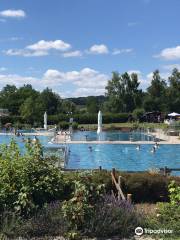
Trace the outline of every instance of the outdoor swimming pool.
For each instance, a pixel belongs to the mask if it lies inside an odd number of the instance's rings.
[[[24,147],[24,143],[23,139],[26,140],[29,138],[32,139],[35,137],[31,135],[31,136],[16,137],[16,136],[9,135],[3,134],[5,135],[0,135],[0,144],[9,144],[12,139],[13,139],[17,142],[21,149]],[[47,136],[38,136],[38,138],[40,141],[42,145],[46,146],[51,139],[53,137]]]
[[[99,136],[96,131],[74,131],[72,138],[71,137],[72,141],[94,141],[98,140],[107,141],[131,141],[129,140],[136,141],[153,141],[154,139],[155,138],[151,135],[140,131],[124,132],[120,131],[115,130],[117,131],[103,131]]]
[[[140,151],[136,150],[136,144],[74,144],[69,144],[70,151],[68,164],[67,168],[74,169],[90,169],[97,168],[100,166],[105,169],[110,169],[115,168],[126,171],[144,171],[149,169],[162,168],[166,166],[170,168],[180,168],[180,145],[169,145],[163,144],[157,149],[155,153],[151,153],[152,144],[147,144],[141,145]],[[91,145],[92,149],[88,147]]]
[[[38,136],[38,138],[44,147],[53,148],[57,148],[62,145],[66,145],[69,149],[68,162],[66,168],[71,169],[92,169],[97,168],[100,166],[105,169],[110,169],[115,168],[120,170],[129,171],[144,171],[149,169],[162,168],[166,166],[170,168],[180,168],[180,145],[176,144],[168,145],[170,144],[163,144],[159,147],[155,153],[151,153],[150,151],[153,145],[151,144],[141,144],[141,148],[139,152],[136,148],[136,144],[115,144],[111,143],[105,144],[92,144],[88,143],[80,144],[76,143],[56,144],[50,144],[51,137],[47,136]],[[13,137],[17,142],[22,150],[24,146],[23,138],[26,139],[30,137],[32,140],[33,136],[20,137],[15,137],[8,135],[0,135],[0,144],[4,143],[8,145],[10,141]],[[180,175],[180,172],[176,172],[175,175]]]

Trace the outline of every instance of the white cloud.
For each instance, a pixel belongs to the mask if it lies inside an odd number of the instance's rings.
[[[76,51],[68,52],[64,53],[63,56],[63,57],[67,58],[72,57],[81,57],[83,55],[81,51],[77,50]]]
[[[176,60],[180,59],[180,46],[175,46],[177,47],[167,48],[163,49],[160,53],[160,54],[153,56],[156,57],[161,58],[165,60]]]
[[[132,48],[129,48],[125,49],[114,49],[112,53],[114,55],[125,54],[133,52],[133,49]]]
[[[81,87],[88,88],[92,88],[96,89],[103,88],[105,87],[109,78],[107,75],[100,73],[97,71],[93,69],[89,68],[85,68],[79,71],[61,72],[57,70],[53,69],[50,69],[46,71],[43,78],[44,82],[45,83],[54,86],[60,85],[64,83],[71,83],[74,85],[83,88]]]
[[[18,87],[19,87],[25,84],[31,84],[35,87],[40,87],[38,79],[31,77],[26,77],[15,74],[0,74],[0,86],[1,88],[5,86],[6,84],[15,85]]]
[[[5,54],[9,56],[16,56],[31,57],[35,57],[44,56],[48,55],[48,52],[46,51],[41,50],[40,52],[40,50],[34,51],[30,51],[26,49],[9,49],[6,51],[4,51]]]
[[[41,40],[36,43],[31,45],[30,45],[26,47],[28,49],[37,51],[42,50],[48,50],[53,49],[63,51],[67,50],[71,48],[71,45],[69,43],[65,43],[65,42],[61,40],[49,41]]]
[[[104,94],[106,85],[109,78],[109,76],[90,68],[84,68],[79,71],[73,71],[65,72],[54,69],[49,69],[44,73],[42,77],[39,78],[23,76],[15,74],[0,74],[0,86],[1,88],[8,84],[13,84],[17,86],[17,87],[21,86],[25,84],[30,84],[36,89],[41,90],[47,87],[49,87],[58,93],[58,89],[65,89],[67,85],[71,85],[71,89],[67,91],[59,92],[59,93],[65,97],[76,96],[80,96],[97,95]]]
[[[82,97],[91,96],[95,96],[104,95],[105,94],[105,90],[104,88],[100,89],[88,88],[80,88],[76,89],[73,93],[67,93],[71,95],[68,96],[75,97]]]
[[[175,68],[179,69],[180,71],[180,64],[169,64],[171,65],[166,65],[162,66],[164,70],[165,69],[171,71]]]
[[[93,54],[107,54],[109,51],[107,46],[103,44],[97,45],[96,43],[95,45],[91,46],[89,50],[88,49],[88,53]]]
[[[21,9],[17,10],[8,9],[8,10],[1,11],[0,14],[1,17],[10,18],[22,18],[26,17],[26,13],[22,10]]]
[[[135,73],[136,74],[139,76],[142,74],[140,70],[129,70],[128,73],[129,74]]]
[[[53,50],[61,51],[65,51],[71,48],[71,45],[61,40],[49,41],[41,40],[36,43],[31,45],[26,46],[24,49],[9,49],[3,52],[7,55],[12,56],[35,57],[44,56],[45,56],[49,55],[49,51],[55,49]],[[11,40],[17,40],[17,38],[11,38]]]

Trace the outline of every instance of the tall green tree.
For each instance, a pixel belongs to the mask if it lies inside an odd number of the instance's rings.
[[[138,75],[134,73],[130,74],[129,75],[126,71],[125,73],[121,75],[117,72],[113,72],[112,79],[108,81],[108,84],[106,88],[107,92],[106,93],[107,98],[108,96],[108,101],[106,105],[110,112],[130,112],[134,110],[134,108],[139,107],[141,106],[141,102],[142,90],[139,89],[139,85],[140,83],[138,80]]]
[[[19,107],[19,100],[17,92],[19,90],[15,87],[17,86],[11,85],[6,85],[2,90],[0,93],[0,107],[6,109],[10,110],[8,111],[14,114],[15,115],[19,114],[18,113]]]
[[[40,96],[40,98],[44,106],[44,110],[47,111],[47,114],[52,115],[57,113],[61,108],[60,106],[62,105],[62,101],[59,95],[53,92],[51,89],[47,88],[44,90],[43,90]]]
[[[75,113],[76,111],[76,105],[72,102],[67,100],[63,100],[62,103],[61,108],[59,112],[61,111],[62,113],[67,114]]]
[[[97,113],[99,109],[99,104],[97,98],[93,96],[89,96],[91,97],[87,97],[87,101],[86,104],[87,112],[90,113]]]
[[[28,97],[21,106],[20,109],[20,111],[21,117],[27,122],[25,123],[34,124],[35,122],[39,124],[43,122],[44,106],[40,98],[40,97],[34,99],[33,97]]]
[[[168,110],[167,103],[167,84],[165,80],[161,78],[159,71],[160,70],[157,70],[153,72],[152,81],[151,79],[151,84],[147,89],[147,94],[144,101],[144,104],[143,104],[146,111],[166,111]]]
[[[171,111],[180,112],[180,71],[176,68],[174,69],[173,70],[171,76],[169,78],[169,83],[168,94],[168,98],[169,110]]]

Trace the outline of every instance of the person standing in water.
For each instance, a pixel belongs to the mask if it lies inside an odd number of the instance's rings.
[[[139,152],[140,148],[140,145],[137,145],[136,147],[136,151],[137,149]]]
[[[154,146],[156,149],[159,148],[159,145],[156,141]]]
[[[89,148],[90,152],[92,152],[92,146],[87,147]]]
[[[155,153],[156,151],[156,149],[154,145],[151,150],[152,153]]]

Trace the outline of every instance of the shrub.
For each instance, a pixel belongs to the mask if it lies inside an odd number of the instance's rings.
[[[65,114],[59,114],[57,115],[48,115],[48,124],[51,125],[57,124],[61,121],[69,122],[69,116]]]
[[[86,223],[85,224],[85,234],[92,237],[113,237],[111,236],[126,237],[133,236],[134,234],[134,230],[136,226],[142,226],[142,216],[138,213],[136,211],[134,207],[130,202],[122,200],[118,200],[113,197],[114,196],[106,195],[101,202],[96,205],[90,217]]]
[[[174,181],[171,181],[168,187],[169,187],[170,199],[171,204],[175,205],[176,204],[180,204],[180,185],[176,185],[178,184],[173,180]]]
[[[123,189],[126,193],[131,193],[133,201],[137,203],[144,202],[149,202],[154,203],[160,201],[168,201],[168,187],[169,179],[168,179],[164,176],[158,175],[160,174],[139,173],[135,173],[131,174],[122,174],[124,180]]]
[[[83,225],[84,222],[88,221],[88,220],[91,215],[93,207],[94,204],[101,199],[102,195],[104,192],[104,185],[96,185],[89,181],[88,182],[88,177],[86,177],[86,184],[82,181],[74,180],[73,185],[74,183],[74,191],[73,191],[71,199],[68,200],[63,202],[62,208],[65,220],[66,218],[69,223],[71,228],[72,229],[78,231],[82,229]]]
[[[152,174],[150,173],[126,173],[117,171],[117,177],[118,175],[122,176],[122,189],[125,195],[129,193],[132,194],[132,199],[134,203],[142,203],[140,202],[154,203],[164,201],[164,202],[169,200],[168,185],[173,179],[178,185],[180,183],[180,179],[177,177],[168,177],[168,178],[157,173]],[[64,179],[65,179],[66,197],[68,197],[67,194],[71,194],[73,190],[73,181],[75,180],[82,181],[85,185],[87,181],[97,186],[104,183],[105,188],[105,192],[109,194],[112,190],[117,191],[112,183],[110,171],[103,170],[101,171],[95,171],[91,172],[85,171],[84,174],[78,174],[74,172],[70,172],[65,174]]]
[[[136,120],[140,120],[144,114],[145,112],[146,111],[142,108],[137,108],[136,110],[135,108],[132,114],[133,118]]]
[[[125,113],[110,114],[106,113],[107,114],[103,114],[103,123],[118,123],[127,122],[128,120],[129,114]],[[97,114],[89,114],[85,113],[87,114],[77,114],[73,116],[74,120],[80,124],[97,124]]]
[[[61,121],[63,122],[59,122],[58,126],[59,128],[64,130],[68,129],[70,125],[69,122]]]
[[[78,123],[77,122],[73,122],[72,124],[72,128],[75,130],[79,129],[78,128]]]
[[[18,235],[24,237],[35,237],[54,236],[63,236],[68,230],[68,225],[66,221],[63,217],[61,209],[61,204],[58,202],[52,202],[49,204],[47,204],[40,210],[31,218],[23,221],[15,230],[15,235]]]
[[[9,146],[1,145],[0,150],[0,180],[1,178],[0,187],[0,210],[3,211],[6,207],[10,209],[26,215],[32,212],[38,208],[44,205],[44,203],[53,201],[59,199],[63,199],[63,180],[62,176],[59,171],[59,169],[55,167],[53,162],[45,160],[42,156],[42,151],[41,147],[38,142],[36,144],[28,143],[26,146],[26,152],[22,155],[16,143],[12,141]]]
[[[170,197],[169,195],[170,201],[170,203],[159,203],[157,206],[157,215],[152,218],[147,217],[147,224],[146,222],[147,227],[151,228],[152,229],[167,229],[172,230],[172,234],[166,233],[168,234],[160,234],[159,237],[163,237],[164,240],[167,236],[167,239],[179,239],[180,233],[180,223],[179,219],[180,215],[180,210],[179,191],[179,185],[175,184],[174,180],[169,185],[169,189]]]
[[[4,211],[4,212],[0,214],[0,239],[7,239],[8,236],[8,239],[13,239],[15,237],[17,230],[22,222],[20,216],[13,212],[8,211]]]

